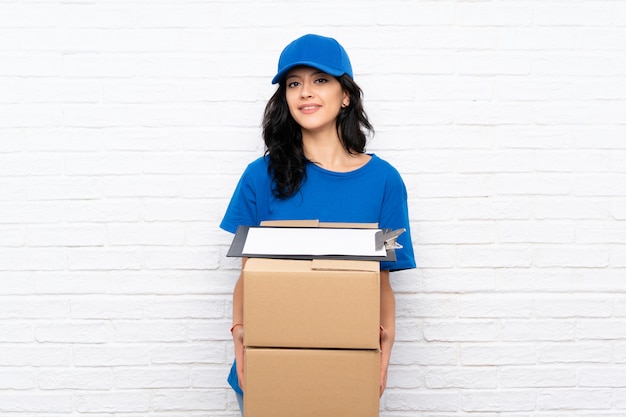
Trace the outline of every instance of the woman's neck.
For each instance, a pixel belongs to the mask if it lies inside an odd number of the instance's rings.
[[[344,148],[337,136],[333,137],[328,135],[322,136],[307,135],[303,133],[303,147],[304,153],[307,159],[325,169],[330,171],[341,172],[348,172],[359,168],[369,161],[370,157],[366,154],[350,153]]]

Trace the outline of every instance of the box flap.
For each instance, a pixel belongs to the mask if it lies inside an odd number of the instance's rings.
[[[334,228],[353,228],[374,229],[378,228],[378,223],[351,223],[319,222],[319,227]]]
[[[267,221],[262,221],[260,225],[264,227],[319,227],[319,220],[265,220]]]
[[[267,227],[309,227],[332,228],[378,228],[378,223],[361,223],[339,222],[321,222],[318,220],[310,219],[312,220],[268,220],[260,222],[260,226]]]
[[[378,262],[368,261],[342,260],[315,259],[311,261],[311,268],[318,271],[329,270],[358,271],[364,271],[379,272],[380,267]]]

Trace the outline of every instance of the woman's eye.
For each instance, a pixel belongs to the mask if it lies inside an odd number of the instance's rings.
[[[288,82],[287,87],[291,88],[296,87],[300,84],[298,83],[300,82],[294,81],[289,83]]]
[[[315,81],[317,83],[325,83],[329,81],[325,78],[320,78]]]

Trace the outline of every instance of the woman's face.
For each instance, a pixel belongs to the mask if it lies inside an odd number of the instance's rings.
[[[286,99],[291,115],[304,131],[312,133],[322,133],[326,131],[336,133],[336,120],[341,108],[349,105],[349,96],[335,77],[314,68],[301,66],[293,69],[286,76]]]

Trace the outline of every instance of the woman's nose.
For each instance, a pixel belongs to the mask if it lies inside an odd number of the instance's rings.
[[[300,93],[301,97],[306,98],[312,97],[313,95],[313,93],[311,88],[307,83],[303,84]]]

